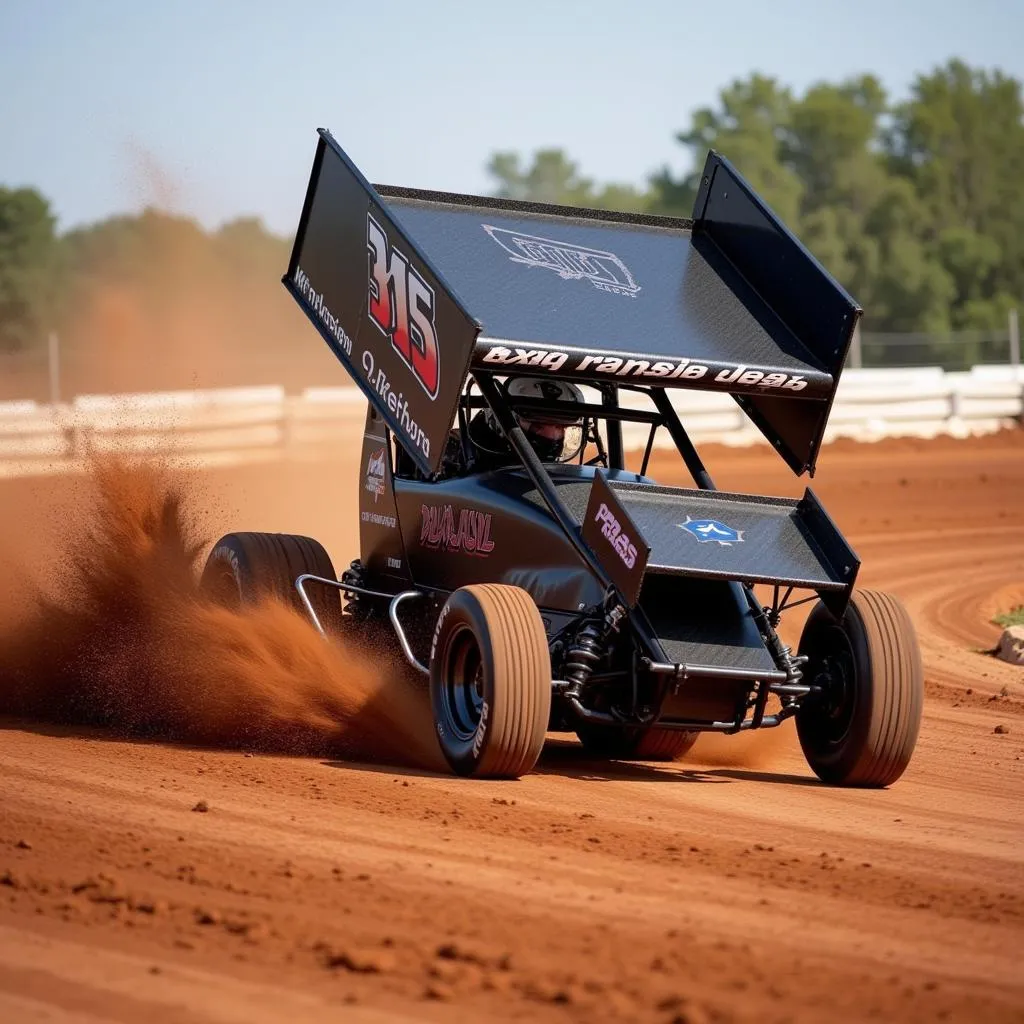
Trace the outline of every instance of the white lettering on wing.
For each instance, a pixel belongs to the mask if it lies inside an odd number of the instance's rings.
[[[642,289],[626,265],[616,254],[609,252],[485,224],[482,228],[508,253],[512,261],[534,267],[551,270],[564,280],[588,280],[598,290],[635,298]]]
[[[297,267],[294,279],[296,289],[328,333],[338,344],[347,356],[351,356],[353,345],[352,341],[336,316],[332,313],[324,299],[323,293],[316,290],[301,267]]]

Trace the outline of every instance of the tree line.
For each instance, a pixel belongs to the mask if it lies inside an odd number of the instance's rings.
[[[676,139],[690,157],[690,171],[676,177],[667,166],[653,172],[642,186],[593,181],[563,149],[543,149],[526,158],[514,152],[495,152],[487,165],[495,196],[620,210],[689,216],[705,154],[712,148],[725,155],[810,249],[866,309],[865,330],[932,332],[1003,329],[1009,308],[1024,304],[1024,105],[1021,82],[1000,72],[976,69],[954,60],[914,79],[906,99],[893,100],[873,74],[812,86],[799,95],[775,79],[754,73],[723,88],[714,106],[696,110]],[[270,350],[288,315],[282,289],[275,287],[286,264],[291,241],[269,233],[257,218],[239,219],[208,233],[192,220],[151,210],[60,233],[48,200],[33,188],[0,188],[0,351],[32,350],[54,329],[71,338],[95,312],[137,319],[136,329],[160,331],[183,293],[201,307],[219,301],[231,314],[223,329],[244,333],[250,344]]]
[[[1024,302],[1024,107],[1020,82],[1001,73],[974,69],[956,60],[914,80],[907,99],[893,103],[876,77],[867,74],[836,84],[818,83],[799,96],[774,79],[754,74],[723,89],[715,106],[694,111],[688,128],[675,138],[692,156],[691,171],[678,178],[665,168],[650,176],[645,188],[595,182],[583,176],[575,162],[560,149],[539,150],[526,165],[516,153],[496,153],[488,166],[505,197],[689,216],[705,157],[711,147],[726,156],[808,247],[866,309],[865,327],[873,331],[934,331],[1004,328],[1009,309]]]

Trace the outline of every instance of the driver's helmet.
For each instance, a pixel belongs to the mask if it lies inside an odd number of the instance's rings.
[[[582,417],[575,409],[562,412],[552,409],[515,412],[516,419],[540,459],[547,462],[569,461],[579,453],[584,442]],[[584,396],[576,385],[566,381],[530,378],[515,378],[508,381],[507,394],[512,401],[518,398],[543,399],[550,403],[584,403]]]

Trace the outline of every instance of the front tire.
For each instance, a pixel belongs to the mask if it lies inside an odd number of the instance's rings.
[[[885,787],[899,779],[909,764],[919,733],[923,704],[923,667],[914,627],[903,605],[892,595],[869,590],[855,591],[843,619],[837,621],[820,602],[808,618],[801,637],[799,653],[810,657],[803,675],[808,682],[825,687],[816,700],[805,703],[797,715],[797,733],[808,764],[823,782],[842,786]]]
[[[200,590],[218,603],[238,610],[269,596],[290,605],[308,619],[308,613],[295,586],[295,579],[306,573],[333,580],[338,578],[329,555],[319,542],[306,536],[274,533],[240,532],[225,535],[212,547],[200,580]],[[305,590],[321,624],[329,635],[342,629],[342,612],[339,589],[310,582]]]
[[[438,619],[431,648],[430,667],[430,693],[437,734],[443,755],[456,775],[515,779],[533,770],[545,741],[551,702],[551,665],[546,633],[536,605],[526,591],[514,586],[484,584],[462,587],[451,594]]]

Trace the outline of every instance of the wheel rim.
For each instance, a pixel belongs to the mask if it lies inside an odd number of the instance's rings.
[[[857,682],[854,655],[849,637],[845,631],[835,625],[821,630],[807,652],[811,656],[808,665],[811,682],[821,687],[821,692],[816,701],[807,710],[811,713],[816,733],[825,745],[838,746],[844,741],[852,727],[857,696]]]
[[[440,689],[441,701],[445,716],[452,731],[460,741],[472,740],[480,723],[484,700],[483,691],[483,666],[479,646],[473,633],[463,625],[450,636],[444,652],[442,685]]]

